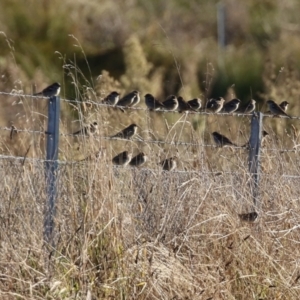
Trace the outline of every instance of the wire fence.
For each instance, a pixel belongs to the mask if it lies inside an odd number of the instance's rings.
[[[152,144],[172,146],[191,146],[199,148],[205,147],[210,148],[218,148],[217,144],[203,143],[203,141],[190,142],[178,140],[171,140],[171,141],[159,139],[145,139],[138,135],[137,135],[130,141],[146,144]],[[46,130],[39,130],[24,128],[17,128],[13,126],[0,126],[0,131],[7,131],[12,134],[17,133],[43,135],[47,134]],[[106,103],[93,101],[91,100],[84,102],[82,101],[60,98],[61,102],[69,103],[79,105],[86,103],[93,104],[101,109],[108,108],[119,108],[119,106],[113,106]],[[188,114],[192,115],[207,116],[214,115],[220,117],[224,116],[245,117],[251,117],[253,114],[235,113],[237,114],[219,113],[215,113],[204,111],[197,112],[195,111],[189,111]],[[291,148],[276,147],[263,146],[263,152],[294,153],[298,152],[299,145],[295,145]],[[41,99],[45,100],[49,99],[48,97],[38,96],[16,92],[0,92],[0,95],[22,98],[30,98],[37,101]],[[103,135],[95,133],[91,138],[96,141],[106,140],[115,141],[127,141],[126,139]],[[120,107],[128,111],[148,111],[148,109],[143,107]],[[12,159],[21,160],[24,158],[0,154],[0,159],[5,159],[7,158]],[[179,113],[176,111],[160,110],[158,114],[174,114]],[[67,133],[59,132],[60,137],[74,137],[74,133]],[[238,145],[231,145],[231,149],[245,149],[245,145],[240,146]],[[59,164],[77,163],[74,161],[59,161]],[[27,158],[27,160],[46,161],[42,158]],[[264,114],[262,118],[272,118],[275,116],[268,114]],[[300,120],[300,117],[291,117],[295,120]],[[287,118],[289,117],[282,116],[282,118]]]
[[[115,175],[126,172],[130,174],[148,174],[155,175],[163,172],[168,176],[178,176],[183,180],[177,183],[181,186],[188,177],[206,176],[210,180],[220,180],[224,177],[242,178],[246,176],[246,182],[256,175],[261,174],[260,181],[267,180],[274,180],[279,177],[281,181],[296,180],[300,178],[298,155],[298,145],[296,136],[293,142],[293,147],[286,148],[271,137],[271,142],[260,144],[270,137],[261,137],[263,127],[257,123],[258,131],[253,135],[255,114],[249,114],[239,113],[233,114],[202,111],[197,112],[193,111],[188,112],[188,116],[202,116],[206,118],[212,116],[237,118],[251,118],[253,123],[249,126],[250,138],[242,145],[230,145],[229,150],[221,149],[218,145],[205,142],[205,139],[191,136],[189,141],[183,140],[174,135],[168,135],[164,138],[144,138],[140,133],[130,138],[114,137],[115,131],[110,135],[87,131],[77,135],[72,132],[59,132],[59,125],[59,102],[73,105],[83,105],[82,101],[66,99],[55,97],[51,98],[14,93],[0,92],[0,95],[7,97],[29,98],[38,101],[42,99],[48,101],[48,129],[22,128],[18,126],[0,126],[0,132],[5,132],[13,144],[15,135],[30,135],[31,138],[37,136],[44,137],[47,142],[46,155],[37,157],[18,156],[5,154],[0,154],[0,162],[9,162],[12,169],[22,172],[22,168],[28,164],[39,167],[46,165],[47,190],[49,209],[45,219],[45,226],[50,228],[47,234],[49,240],[53,227],[53,217],[55,213],[56,189],[58,178],[62,178],[58,172],[65,173],[64,168],[68,167],[75,168],[90,168],[91,162],[94,168],[105,169],[111,168]],[[128,165],[124,166],[114,165],[111,159],[115,146],[108,147],[107,152],[111,149],[111,153],[105,154],[105,158],[97,155],[96,151],[89,149],[90,153],[83,159],[58,159],[58,155],[64,157],[64,152],[75,143],[83,147],[102,141],[110,143],[116,142],[124,144],[124,149],[135,148],[129,145],[138,143],[144,146],[157,145],[163,148],[173,146],[175,149],[182,146],[183,150],[177,156],[178,163],[176,168],[169,171],[164,171],[156,154],[150,153],[151,159],[141,166],[137,167]],[[98,107],[101,115],[101,110],[109,108],[118,109],[119,107],[100,102],[90,101],[84,102]],[[269,165],[276,160],[276,166],[272,172],[258,170],[263,162]],[[142,107],[122,107],[126,112],[135,111],[148,114],[149,109]],[[67,149],[58,147],[58,135],[62,141],[70,139]],[[152,113],[162,115],[179,114],[175,111],[162,110]],[[274,117],[268,114],[260,114],[259,116],[262,120]],[[165,159],[172,155],[169,150],[164,153]],[[292,121],[299,121],[300,117],[292,117]],[[255,168],[249,171],[249,166],[255,163]],[[143,128],[144,132],[148,130],[148,135],[151,130]],[[256,189],[259,185],[259,179],[257,179]],[[283,154],[287,154],[287,158],[282,158]],[[238,156],[235,151],[241,151]],[[203,156],[204,149],[208,149]],[[281,119],[287,119],[284,115]],[[249,159],[246,158],[250,152]],[[253,151],[255,147],[257,152]]]

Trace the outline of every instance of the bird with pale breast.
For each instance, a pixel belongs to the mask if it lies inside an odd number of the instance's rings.
[[[130,125],[111,137],[112,138],[120,138],[129,139],[131,138],[137,133],[138,127],[136,124],[132,124]]]
[[[253,99],[251,99],[249,103],[245,106],[247,107],[241,108],[239,108],[235,111],[237,112],[246,113],[244,114],[249,114],[253,112],[255,110],[256,106],[256,101]]]
[[[171,95],[167,97],[167,98],[163,103],[165,111],[166,110],[173,111],[177,109],[179,104],[178,103],[177,97],[175,95]]]
[[[218,99],[211,98],[206,105],[206,110],[210,112],[217,113],[221,111],[223,107],[225,100],[221,97],[216,98]]]
[[[223,105],[222,112],[229,113],[229,114],[235,112],[238,108],[240,104],[240,99],[236,99],[238,98],[234,99],[233,99]]]
[[[281,102],[279,105],[279,107],[282,108],[283,111],[286,112],[288,108],[289,102],[285,101]]]
[[[164,104],[158,100],[152,95],[148,93],[148,94],[145,95],[145,102],[148,109],[152,111],[153,110],[155,111],[160,110],[165,108]]]
[[[39,93],[35,93],[34,96],[40,96],[49,97],[58,96],[60,92],[61,85],[58,83],[56,82],[52,84],[44,89],[40,92]]]
[[[184,97],[179,96],[178,98],[177,96],[178,105],[177,109],[181,114],[181,112],[190,111],[197,111],[190,105],[191,104],[187,102],[182,98]]]
[[[114,91],[112,92],[104,98],[103,103],[106,104],[114,106],[118,103],[120,94],[118,92]]]
[[[137,167],[143,165],[148,159],[148,157],[144,154],[146,153],[142,152],[138,154],[134,157],[133,157],[129,163],[130,166],[134,166]]]
[[[112,160],[112,161],[114,165],[127,166],[131,160],[132,156],[132,154],[127,151],[123,151],[125,152],[122,152],[115,156]]]
[[[200,110],[201,106],[201,99],[197,98],[193,98],[195,99],[190,100],[187,102],[192,109],[196,111]]]
[[[118,101],[117,106],[130,107],[132,107],[139,103],[140,99],[139,92],[135,90],[126,95]]]
[[[225,136],[217,132],[214,132],[212,133],[214,141],[215,142],[217,147],[232,146],[238,146],[229,140],[231,139],[229,139]]]
[[[291,116],[290,116],[276,103],[272,100],[268,100],[267,102],[269,109],[270,112],[275,116],[288,116],[286,117],[291,118]]]

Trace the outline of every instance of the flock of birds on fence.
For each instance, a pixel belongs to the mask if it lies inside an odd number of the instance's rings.
[[[150,111],[167,111],[190,112],[195,112],[204,111],[214,113],[225,113],[232,114],[237,113],[250,114],[256,109],[256,101],[252,99],[245,107],[241,108],[239,99],[233,99],[225,103],[224,98],[220,97],[216,99],[213,98],[207,101],[206,105],[202,107],[201,99],[197,98],[187,101],[180,96],[171,95],[167,97],[165,101],[161,102],[149,93],[145,95],[145,104]],[[119,93],[114,91],[109,94],[103,99],[102,103],[119,109],[124,112],[126,108],[130,108],[136,106],[141,100],[139,91],[134,90],[121,98]],[[142,166],[147,160],[147,156],[142,152],[134,157],[127,150],[115,156],[112,160],[112,164],[123,166]],[[279,104],[269,99],[267,102],[269,108],[268,112],[276,116],[285,116],[291,118],[286,112],[289,104],[286,100]],[[130,139],[137,134],[138,128],[137,124],[132,124],[110,137],[111,138]],[[58,96],[60,92],[60,83],[54,83],[33,96],[42,96],[47,97]],[[217,147],[230,146],[238,146],[227,137],[217,132],[213,132],[212,136]],[[92,135],[98,131],[98,123],[94,122],[73,133],[73,135]],[[164,170],[171,171],[177,168],[176,155],[159,162]],[[263,131],[263,137],[269,134],[265,131]],[[247,147],[249,143],[248,143],[239,147]]]
[[[237,99],[233,99],[227,102],[222,97],[208,100],[206,104],[202,107],[201,99],[197,98],[187,101],[180,96],[171,95],[167,97],[165,101],[161,102],[152,95],[148,93],[144,96],[147,108],[151,111],[167,111],[190,112],[196,112],[203,111],[213,113],[223,113],[232,114],[237,113],[250,114],[256,109],[256,101],[252,99],[244,108],[240,107],[241,100]],[[140,95],[138,91],[134,90],[121,98],[119,93],[115,91],[112,92],[103,99],[102,103],[119,109],[124,112],[124,109],[133,107],[140,103]],[[127,150],[113,157],[112,163],[116,165],[127,166],[142,166],[147,160],[147,156],[142,152],[134,157]],[[267,104],[269,108],[268,112],[275,116],[283,116],[291,118],[286,112],[289,104],[286,100],[279,104],[271,100],[267,100]],[[138,132],[138,125],[132,124],[110,137],[111,138],[131,139]],[[47,97],[58,96],[60,92],[60,83],[54,83],[43,90],[39,93],[34,94],[34,96],[42,96]],[[217,147],[230,146],[238,146],[225,136],[217,132],[213,132],[212,136]],[[73,135],[84,135],[88,136],[97,132],[98,128],[97,121],[88,125],[73,133]],[[160,162],[163,170],[171,171],[175,169],[177,165],[175,155]],[[255,212],[238,215],[242,220],[249,221],[254,221],[259,215]],[[263,137],[269,134],[263,130]],[[240,147],[246,147],[250,144],[248,143]]]

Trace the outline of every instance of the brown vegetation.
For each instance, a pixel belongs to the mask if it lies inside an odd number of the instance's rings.
[[[249,177],[247,164],[248,154],[247,149],[216,148],[203,145],[213,143],[208,136],[215,130],[225,130],[223,124],[238,123],[240,130],[228,134],[236,143],[241,144],[248,140],[249,132],[249,121],[247,117],[200,115],[206,125],[205,135],[194,130],[190,123],[191,114],[179,117],[174,113],[150,113],[145,110],[119,112],[114,108],[108,116],[106,107],[98,107],[93,113],[93,119],[102,122],[100,135],[85,137],[60,136],[60,159],[67,162],[60,164],[54,249],[43,244],[43,212],[46,201],[43,163],[29,158],[24,162],[13,159],[2,159],[3,184],[1,189],[2,201],[0,220],[3,229],[1,236],[1,273],[0,288],[2,297],[8,299],[183,299],[297,299],[299,272],[297,267],[298,247],[298,217],[299,213],[297,180],[284,175],[299,173],[297,152],[282,152],[281,149],[290,149],[299,142],[297,130],[283,140],[268,125],[270,118],[265,119],[265,128],[270,134],[262,149],[262,162],[263,172],[261,177],[259,218],[255,224],[239,221],[238,214],[251,211],[253,207],[251,194],[248,187]],[[114,114],[130,116],[140,122],[139,137],[131,141],[107,140],[100,137],[110,135],[122,128],[121,124],[112,128],[106,118]],[[146,165],[140,168],[113,167],[111,157],[124,150],[136,153],[143,150],[150,158]],[[165,125],[165,132],[161,131],[161,143],[139,142],[140,138],[150,140],[159,138],[150,134],[155,122],[159,117]],[[174,155],[180,158],[176,171],[164,172],[158,164],[161,159]],[[12,136],[28,146],[30,141],[26,132]],[[80,162],[79,160],[95,152],[102,148],[100,157]],[[167,143],[179,140],[197,144],[176,146]],[[284,126],[285,120],[276,117],[275,121]],[[41,134],[35,134],[32,140],[36,142]],[[69,129],[62,127],[61,133],[69,133]],[[2,137],[8,136],[10,132],[2,132]],[[293,120],[294,127],[300,121]]]
[[[300,116],[299,101],[299,63],[294,58],[299,54],[298,27],[298,1],[281,2],[252,0],[245,3],[234,0],[225,1],[227,16],[227,47],[218,50],[216,30],[216,1],[101,1],[101,5],[96,1],[28,1],[26,6],[18,0],[0,0],[0,23],[3,29],[0,40],[0,91],[11,92],[17,95],[0,95],[0,162],[2,175],[0,215],[0,294],[2,299],[257,299],[298,299],[300,284],[299,256],[299,158],[299,120],[264,117],[264,128],[269,134],[263,145],[259,216],[256,223],[242,222],[237,215],[253,210],[252,196],[249,190],[248,150],[240,148],[214,148],[211,132],[219,131],[240,146],[249,140],[250,117],[151,112],[144,110],[121,110],[98,105],[106,95],[114,89],[123,94],[137,88],[141,92],[142,100],[138,107],[145,108],[143,96],[149,92],[162,99],[171,94],[181,95],[186,99],[200,97],[204,103],[210,96],[223,96],[228,100],[238,96],[244,103],[251,98],[258,100],[258,110],[267,111],[264,100],[288,101],[291,116]],[[46,201],[44,165],[45,151],[45,131],[47,123],[47,101],[24,96],[55,81],[61,81],[60,165],[54,249],[43,242],[43,215]],[[125,150],[136,153],[143,151],[150,159],[140,168],[112,166],[111,158]],[[139,126],[138,137],[132,141],[110,140],[103,138],[114,134],[133,122]],[[100,125],[98,135],[73,137],[68,134],[96,120]],[[180,157],[176,171],[164,172],[157,163],[170,156]],[[101,156],[80,161],[102,149]],[[11,124],[25,132],[10,132]],[[67,103],[63,98],[76,99],[78,103]],[[23,159],[7,158],[2,155],[18,156]],[[185,143],[174,146],[174,140]]]

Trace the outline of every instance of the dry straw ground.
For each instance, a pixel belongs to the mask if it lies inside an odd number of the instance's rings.
[[[55,235],[55,249],[43,244],[43,213],[46,200],[43,161],[32,160],[33,156],[43,158],[43,134],[19,132],[10,139],[8,131],[1,130],[1,146],[4,154],[15,154],[14,143],[18,144],[21,157],[31,144],[27,160],[1,159],[1,210],[0,293],[2,299],[298,299],[300,286],[299,255],[299,178],[286,177],[285,174],[299,175],[299,163],[298,152],[282,152],[299,143],[297,128],[300,120],[291,120],[288,126],[283,118],[264,118],[264,128],[271,134],[262,147],[262,173],[260,185],[261,208],[258,221],[250,224],[241,222],[236,214],[252,210],[252,199],[248,188],[249,178],[247,164],[248,154],[245,149],[217,148],[206,146],[212,144],[210,133],[217,129],[227,135],[240,145],[248,141],[250,117],[152,113],[142,110],[121,112],[117,109],[62,103],[63,106],[69,106],[77,111],[82,120],[97,120],[101,126],[99,136],[83,137],[72,137],[67,134],[78,128],[80,124],[70,125],[63,118],[61,123],[60,160],[70,162],[60,164]],[[141,168],[115,168],[111,163],[111,157],[124,150],[136,152],[143,150],[149,157],[149,162]],[[24,109],[24,127],[28,129],[34,124],[41,129],[45,121],[46,105],[40,103],[39,107],[29,104],[33,100],[20,98],[22,102],[19,107]],[[115,133],[132,120],[140,126],[139,137],[148,140],[161,140],[160,144],[138,141],[113,141],[100,138]],[[161,159],[175,154],[181,158],[178,168],[172,172],[164,172],[157,164]],[[295,130],[284,138],[272,130],[272,122],[289,127],[293,122]],[[200,118],[206,129],[201,134],[192,127],[195,118]],[[101,156],[95,160],[78,161],[102,148]],[[198,145],[173,145],[168,142],[180,140]],[[110,121],[113,116],[121,122],[113,127]],[[155,123],[159,121],[165,126],[159,130]],[[40,122],[37,126],[37,110]]]

